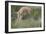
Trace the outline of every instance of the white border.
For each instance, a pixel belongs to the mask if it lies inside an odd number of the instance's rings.
[[[10,32],[21,31],[27,31],[38,30],[43,30],[44,26],[43,26],[44,24],[44,9],[43,11],[44,7],[42,4],[32,4],[20,3],[9,3],[8,10],[9,14],[8,15],[8,31]],[[24,6],[22,5],[27,6],[41,6],[42,8],[41,12],[42,11],[41,15],[42,17],[41,16],[42,20],[41,18],[42,26],[42,27],[38,28],[23,28],[15,29],[11,29],[11,5],[19,5]]]

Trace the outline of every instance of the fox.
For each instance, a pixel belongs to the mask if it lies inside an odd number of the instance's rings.
[[[18,10],[17,15],[18,20],[20,20],[26,15],[31,13],[32,9],[33,8],[27,7],[22,7]]]

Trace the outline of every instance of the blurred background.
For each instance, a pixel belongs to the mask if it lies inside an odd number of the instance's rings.
[[[11,28],[37,28],[37,27],[41,27],[41,6],[20,6],[20,5],[11,5]],[[16,24],[17,15],[16,12],[18,12],[18,11],[21,7],[29,7],[32,8],[32,11],[30,15],[27,15],[24,17],[24,20],[21,20],[21,22],[19,22]],[[16,25],[15,24],[16,24]]]

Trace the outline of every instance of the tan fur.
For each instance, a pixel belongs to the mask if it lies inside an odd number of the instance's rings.
[[[26,15],[31,13],[32,9],[29,7],[21,7],[19,11],[17,13],[17,19],[19,20],[23,19],[21,18]]]

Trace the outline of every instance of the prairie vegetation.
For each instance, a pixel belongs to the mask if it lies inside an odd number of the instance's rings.
[[[40,6],[27,6],[32,8],[32,11],[30,15],[27,14],[26,16],[25,15],[23,19],[20,22],[16,22],[16,19],[17,19],[17,14],[15,13],[22,7],[24,7],[24,6],[11,5],[11,28],[35,28],[35,27],[41,27],[41,7]],[[16,23],[17,23],[17,24]],[[16,25],[15,25],[16,24]]]

